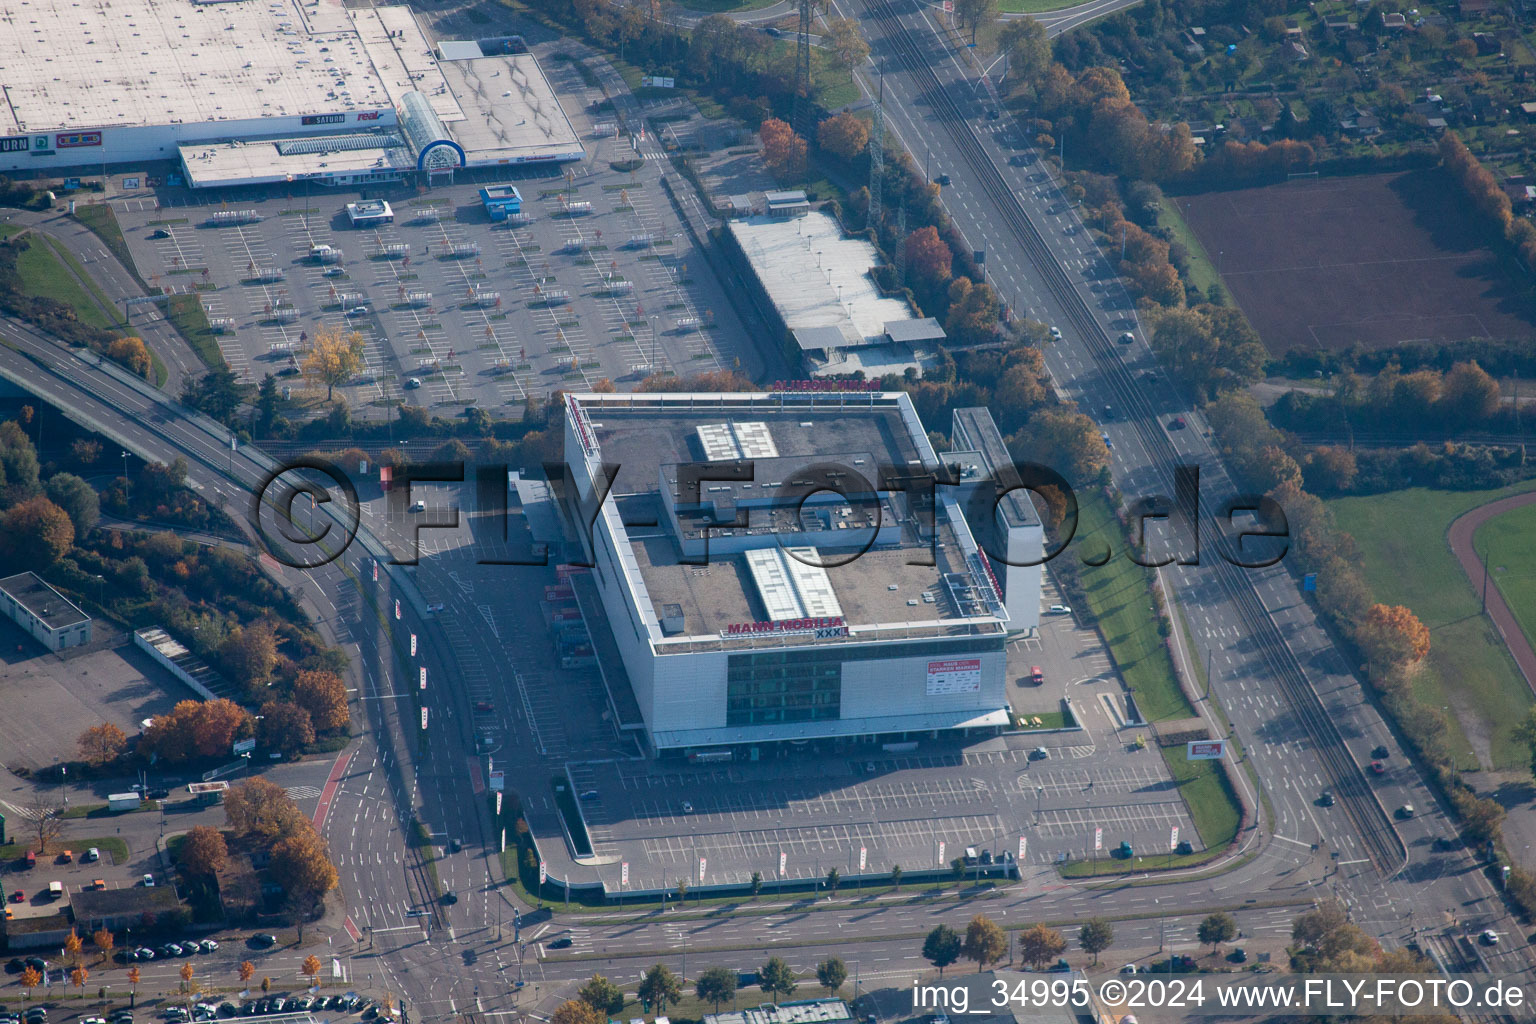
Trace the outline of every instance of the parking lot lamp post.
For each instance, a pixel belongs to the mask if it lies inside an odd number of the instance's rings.
[[[1043,796],[1043,785],[1037,785],[1037,801],[1035,817],[1035,824],[1038,826],[1041,814],[1041,803]]]
[[[128,475],[128,468],[127,461],[130,454],[126,451],[122,451],[121,454],[123,461],[123,475],[126,479]]]

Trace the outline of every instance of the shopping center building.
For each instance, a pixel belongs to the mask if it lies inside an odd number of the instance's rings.
[[[752,758],[761,744],[836,739],[903,743],[942,732],[987,733],[1008,725],[1005,671],[1008,618],[997,581],[971,534],[953,488],[931,486],[940,463],[906,394],[877,392],[788,392],[761,394],[584,394],[565,399],[566,506],[591,563],[597,608],[586,609],[591,627],[609,629],[618,655],[602,667],[615,707],[638,708],[650,746],[655,752],[732,750]]]

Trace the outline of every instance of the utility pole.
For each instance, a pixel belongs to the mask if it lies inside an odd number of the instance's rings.
[[[799,21],[798,25],[792,117],[794,131],[805,139],[809,139],[813,130],[810,94],[810,35],[812,16],[813,0],[799,0]]]

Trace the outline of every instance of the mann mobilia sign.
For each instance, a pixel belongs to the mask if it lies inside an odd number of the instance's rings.
[[[728,624],[720,635],[727,637],[737,637],[757,635],[813,634],[815,640],[844,637],[848,636],[848,628],[842,616],[816,617]]]

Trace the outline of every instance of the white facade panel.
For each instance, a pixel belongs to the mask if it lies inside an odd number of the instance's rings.
[[[189,143],[261,138],[285,135],[312,135],[335,131],[350,132],[396,125],[397,119],[394,109],[386,107],[369,111],[347,111],[321,115],[298,115],[225,121],[42,131],[0,139],[0,171],[36,171],[52,174],[71,168],[99,171],[103,164],[122,164],[179,159],[178,146]],[[20,148],[24,139],[28,148]]]
[[[921,715],[937,712],[970,710],[983,711],[1004,707],[1007,703],[1005,653],[935,654],[891,660],[850,661],[842,665],[841,719],[845,720],[861,718],[883,718],[903,714]],[[976,690],[934,694],[929,694],[930,662],[979,661],[979,686]]]

